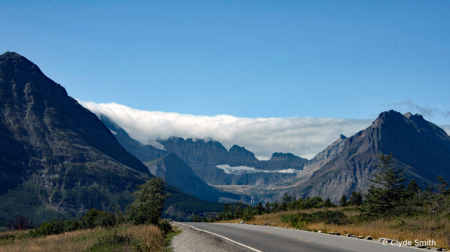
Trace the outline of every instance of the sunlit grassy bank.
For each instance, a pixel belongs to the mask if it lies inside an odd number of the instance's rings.
[[[100,228],[80,230],[65,233],[57,235],[51,235],[39,238],[23,237],[26,232],[14,232],[14,236],[18,237],[23,236],[19,239],[5,239],[0,242],[0,251],[16,252],[61,251],[67,252],[92,251],[152,251],[156,252],[160,251],[164,251],[165,243],[164,239],[159,228],[153,225],[140,225],[136,226],[128,225],[124,225],[113,228]],[[1,237],[10,234],[5,232],[0,235]]]
[[[424,241],[433,239],[436,243],[436,247],[450,248],[450,218],[437,218],[427,215],[420,215],[412,217],[397,217],[381,218],[373,220],[360,220],[359,216],[360,214],[356,208],[351,207],[326,208],[303,210],[292,210],[260,215],[255,215],[253,220],[245,222],[249,224],[277,226],[281,226],[291,228],[298,228],[310,231],[321,231],[325,233],[332,232],[338,232],[342,235],[351,234],[365,237],[370,236],[374,238],[384,238],[397,239],[400,241],[408,240],[414,242],[415,240]],[[343,213],[348,221],[348,224],[325,224],[326,220],[320,221],[292,221],[287,221],[290,217],[297,216],[302,213],[310,214],[327,211],[335,212],[338,211]],[[242,219],[235,219],[227,221],[217,221],[220,223],[239,223]]]

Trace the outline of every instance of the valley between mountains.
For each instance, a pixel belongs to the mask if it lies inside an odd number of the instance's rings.
[[[125,206],[133,200],[131,193],[138,185],[155,176],[165,178],[172,196],[167,200],[164,210],[165,216],[180,220],[187,220],[193,215],[222,211],[224,202],[240,201],[251,204],[276,201],[285,192],[298,198],[319,196],[337,203],[342,195],[349,197],[352,192],[366,192],[369,185],[369,179],[377,170],[375,166],[380,153],[393,153],[395,166],[403,169],[407,180],[415,179],[421,187],[434,183],[436,176],[450,177],[450,136],[442,129],[417,114],[402,114],[393,110],[380,113],[371,125],[352,136],[341,136],[310,160],[288,153],[274,152],[269,160],[258,160],[252,152],[244,147],[235,145],[228,149],[213,139],[186,139],[175,136],[165,139],[160,139],[144,144],[134,139],[116,122],[102,114],[94,114],[68,95],[64,88],[43,74],[37,65],[17,53],[7,52],[0,56],[0,187],[0,223],[19,213],[26,214],[41,223],[56,217],[64,219],[79,216],[89,209],[94,208],[111,211],[114,204]]]

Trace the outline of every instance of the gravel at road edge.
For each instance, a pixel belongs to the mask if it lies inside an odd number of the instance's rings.
[[[177,235],[172,239],[171,246],[174,252],[208,252],[212,251],[219,252],[239,252],[243,251],[235,247],[223,242],[221,239],[212,235],[201,232],[186,226],[174,223],[171,225],[179,227],[177,228],[183,232]]]

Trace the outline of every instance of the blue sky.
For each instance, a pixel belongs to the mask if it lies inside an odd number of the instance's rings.
[[[397,1],[136,1],[15,1],[3,0],[0,4],[0,52],[15,51],[35,62],[45,74],[65,87],[70,95],[80,100],[98,103],[116,103],[140,110],[174,112],[185,114],[213,116],[223,114],[239,117],[318,117],[372,119],[382,111],[390,109],[426,113],[426,118],[438,124],[450,124],[450,1],[443,0]]]

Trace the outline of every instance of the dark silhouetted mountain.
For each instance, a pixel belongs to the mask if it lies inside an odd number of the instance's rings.
[[[37,66],[25,58],[15,53],[8,52],[0,56],[0,211],[0,222],[4,224],[5,218],[20,214],[24,214],[34,219],[36,223],[56,217],[63,218],[76,216],[91,208],[95,208],[108,210],[112,204],[118,202],[124,206],[133,199],[130,193],[138,185],[153,177],[146,166],[123,148],[113,135],[97,117],[68,95],[63,87],[45,76]],[[173,188],[169,189],[185,198],[189,197]]]
[[[214,201],[219,201],[219,197],[221,193],[209,185],[198,177],[186,163],[182,160],[174,153],[170,153],[153,161],[144,163],[148,168],[153,175],[160,177],[164,177],[167,183],[178,188],[184,192],[205,200]]]
[[[336,203],[343,194],[349,196],[353,190],[365,192],[369,184],[369,179],[376,171],[377,157],[382,153],[393,153],[395,167],[404,169],[404,173],[407,179],[415,179],[422,185],[434,183],[437,176],[441,175],[448,179],[450,175],[450,138],[445,131],[434,124],[425,120],[421,115],[403,114],[391,110],[391,111],[381,113],[371,126],[344,141],[338,153],[313,174],[310,180],[289,191],[289,193],[302,197],[321,196],[325,198],[332,198]]]

